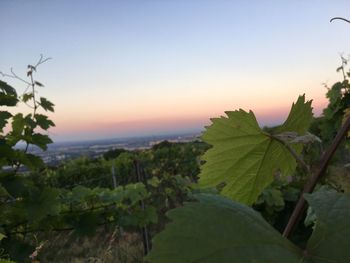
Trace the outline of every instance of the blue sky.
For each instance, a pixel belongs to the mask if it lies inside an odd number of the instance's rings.
[[[39,92],[56,103],[56,112],[52,117],[58,126],[51,133],[56,140],[100,138],[199,130],[208,123],[209,118],[221,115],[224,111],[240,108],[255,110],[262,124],[276,124],[284,118],[291,103],[303,92],[309,99],[313,99],[317,114],[325,104],[323,82],[331,84],[341,78],[334,70],[339,64],[339,53],[349,54],[350,40],[350,25],[339,21],[329,23],[330,18],[336,16],[350,17],[350,1],[344,1],[182,1],[86,1],[2,0],[0,4],[1,17],[0,71],[8,71],[11,66],[19,73],[25,73],[26,64],[35,62],[41,54],[54,58],[39,69],[38,79],[47,86]],[[20,83],[13,83],[19,90],[23,89]]]

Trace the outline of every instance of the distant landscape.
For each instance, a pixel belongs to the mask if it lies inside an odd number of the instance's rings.
[[[41,157],[47,165],[57,165],[64,161],[83,156],[91,158],[97,158],[102,156],[105,152],[117,149],[134,150],[148,149],[157,144],[163,141],[176,142],[190,142],[195,140],[199,140],[200,134],[196,133],[184,133],[186,134],[163,135],[139,137],[121,138],[98,140],[89,140],[83,141],[55,142],[49,145],[47,150],[43,151],[39,148],[34,146],[29,149],[29,152]]]

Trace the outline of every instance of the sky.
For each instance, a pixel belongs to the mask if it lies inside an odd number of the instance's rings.
[[[25,76],[27,64],[35,64],[41,54],[52,59],[39,67],[35,77],[46,86],[39,89],[38,94],[51,100],[55,105],[55,113],[50,115],[57,125],[48,133],[55,141],[112,138],[202,131],[205,125],[210,124],[210,118],[224,115],[224,111],[240,109],[253,110],[261,126],[279,124],[285,119],[292,103],[300,95],[305,93],[307,99],[313,99],[314,114],[319,115],[327,104],[323,82],[330,85],[342,78],[335,70],[340,64],[340,55],[348,56],[350,52],[350,25],[340,21],[329,22],[330,18],[337,16],[350,18],[350,1],[263,1],[149,0],[129,1],[87,0],[0,0],[0,71],[9,72],[11,66],[18,75]],[[1,78],[15,86],[20,94],[26,87],[20,82]]]

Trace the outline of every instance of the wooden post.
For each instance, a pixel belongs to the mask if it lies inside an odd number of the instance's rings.
[[[114,190],[117,186],[117,183],[115,173],[115,165],[114,160],[111,168],[112,178],[113,184],[113,188]]]
[[[141,228],[144,250],[144,254],[146,255],[149,253],[150,249],[149,233],[148,232],[147,226],[145,226]],[[142,177],[141,172],[140,165],[138,161],[136,159],[134,162],[136,174],[137,176],[137,181],[145,183],[144,177]],[[142,210],[145,210],[145,205],[143,200],[140,200],[140,206]]]

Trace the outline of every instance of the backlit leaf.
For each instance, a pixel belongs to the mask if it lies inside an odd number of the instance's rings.
[[[194,262],[217,263],[249,263],[253,262],[286,263],[321,263],[330,262],[345,263],[350,262],[350,255],[349,251],[350,243],[350,196],[334,192],[327,192],[321,191],[311,195],[306,195],[306,198],[317,215],[317,221],[315,229],[305,249],[300,249],[285,238],[263,219],[259,213],[248,207],[220,196],[202,194],[197,196],[198,202],[187,203],[184,207],[178,208],[169,212],[168,217],[173,221],[166,226],[165,230],[156,236],[153,241],[153,249],[146,259],[149,263],[190,263]]]
[[[40,100],[40,102],[39,102],[41,106],[45,111],[49,111],[54,112],[54,104],[45,98],[41,97]]]
[[[52,142],[52,141],[49,137],[49,136],[37,133],[34,133],[31,138],[30,144],[31,143],[39,147],[44,150],[48,149],[47,148],[47,144],[53,143]]]
[[[49,120],[47,116],[40,114],[35,114],[35,116],[34,116],[38,126],[39,126],[43,129],[46,130],[50,128],[51,127],[55,126],[55,124],[50,119]]]
[[[273,228],[256,212],[252,209],[248,207],[220,196],[208,195],[199,195],[200,202],[188,203],[183,207],[173,210],[168,213],[168,217],[173,221],[166,226],[165,230],[156,236],[153,241],[153,249],[150,254],[146,258],[147,262],[154,263],[190,263],[194,262],[217,263],[246,263],[250,262],[289,263],[298,263],[302,255],[302,251],[284,238]]]
[[[22,98],[23,102],[26,102],[33,98],[33,93],[26,93],[22,95]]]
[[[317,217],[315,229],[307,245],[307,252],[312,256],[320,259],[320,262],[329,262],[346,263],[350,262],[350,255],[349,251],[350,245],[350,195],[338,193],[334,191],[327,191],[323,190],[310,195],[310,194],[304,195]]]
[[[17,136],[21,134],[22,134],[25,124],[25,120],[22,113],[19,113],[14,116],[13,115],[12,122],[12,128],[13,134],[15,134]]]
[[[0,131],[1,133],[4,127],[5,127],[8,122],[8,119],[12,117],[12,114],[7,111],[0,111]]]
[[[203,140],[213,146],[204,154],[203,158],[206,162],[202,167],[200,175],[200,184],[204,187],[215,187],[219,185],[223,185],[222,194],[235,200],[248,204],[254,203],[265,187],[272,182],[274,174],[279,171],[284,175],[289,175],[294,172],[296,165],[296,161],[284,145],[277,141],[269,134],[260,128],[253,113],[254,112],[236,111],[226,112],[227,117],[215,118],[202,136]],[[311,101],[305,102],[305,97],[301,95],[295,105],[293,104],[289,115],[284,124],[274,130],[274,132],[279,134],[283,132],[295,132],[302,135],[307,131],[312,119],[312,114]],[[301,145],[294,146],[296,152],[301,152]]]
[[[42,219],[48,215],[58,215],[61,209],[61,206],[59,198],[59,190],[52,188],[45,188],[40,191],[31,192],[32,196],[24,201],[25,206],[23,207],[26,211],[29,221],[38,221]]]
[[[7,84],[7,83],[0,80],[0,105],[7,106],[16,106],[16,105],[18,101],[16,90],[12,87]]]

